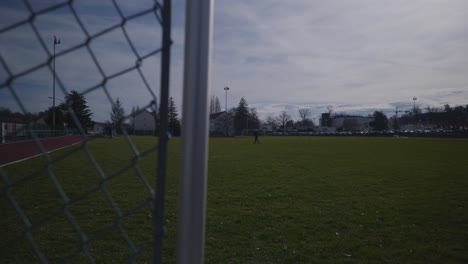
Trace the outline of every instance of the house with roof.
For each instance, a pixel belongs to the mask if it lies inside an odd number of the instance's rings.
[[[101,122],[93,121],[93,126],[88,128],[88,133],[92,134],[101,135],[108,134],[108,129],[109,131],[110,124],[105,123]]]
[[[133,131],[135,135],[153,135],[156,133],[157,127],[157,117],[155,112],[151,112],[146,109],[140,112],[139,112],[134,116],[133,121],[133,125],[130,129],[135,131]]]

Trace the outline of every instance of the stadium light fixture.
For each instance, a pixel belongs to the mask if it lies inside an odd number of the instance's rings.
[[[227,93],[230,88],[227,86],[225,88],[224,86],[225,94],[225,109],[226,113],[228,108],[227,107]]]

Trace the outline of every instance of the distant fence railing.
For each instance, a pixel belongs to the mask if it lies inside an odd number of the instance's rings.
[[[9,141],[28,140],[33,139],[32,133],[33,133],[39,138],[44,138],[55,137],[71,135],[79,135],[79,131],[76,129],[67,129],[63,130],[36,130],[20,131],[17,133],[11,134],[7,134],[5,137],[6,140]]]
[[[130,130],[126,133],[128,133],[132,135],[139,136],[155,136],[159,135],[159,131],[157,130]]]
[[[41,126],[43,125],[35,126],[29,126],[26,124],[14,124],[14,126],[9,123],[2,123],[2,129],[0,132],[0,143],[15,142],[13,141],[31,140],[35,138],[44,138],[64,136],[71,135],[79,135],[78,129],[74,128],[66,128],[52,129],[47,126]]]

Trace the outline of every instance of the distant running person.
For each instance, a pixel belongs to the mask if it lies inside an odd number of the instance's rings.
[[[256,131],[258,130],[254,131],[254,137],[255,135],[254,144],[260,144],[259,140],[258,139],[258,131]]]

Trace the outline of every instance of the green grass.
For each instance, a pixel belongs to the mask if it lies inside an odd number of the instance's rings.
[[[372,138],[290,137],[260,137],[262,145],[253,145],[253,138],[218,138],[210,140],[207,220],[206,221],[206,263],[468,263],[468,164],[467,159],[468,139]],[[44,170],[34,178],[15,186],[10,192],[34,225],[49,214],[61,208],[62,202]],[[100,177],[84,152],[80,150],[50,167],[72,200],[99,184]],[[49,260],[55,261],[68,254],[79,245],[79,237],[62,213],[31,233]],[[179,139],[173,139],[169,145],[169,159],[166,212],[165,263],[175,263],[179,160]],[[99,191],[70,206],[69,211],[89,237],[112,223],[116,216],[103,192]],[[128,212],[150,194],[132,169],[107,181],[105,186],[122,212]],[[107,176],[131,162],[131,148],[120,138],[115,140],[97,139],[89,143],[89,150]],[[116,228],[88,244],[88,249],[99,263],[127,261],[130,253],[129,247]],[[122,221],[122,226],[128,233],[130,238],[138,247],[152,242],[151,209],[146,207]],[[0,233],[4,242],[20,233],[24,225],[3,194],[0,198]],[[26,262],[37,261],[27,240],[22,239],[0,252],[0,262]],[[45,165],[45,159],[40,157],[2,168],[11,181],[15,181]],[[153,151],[137,164],[151,185],[155,185],[156,155]],[[133,141],[140,151],[154,147],[156,138],[149,137],[132,137]],[[150,262],[152,254],[148,251],[138,258],[138,262]],[[86,260],[82,253],[71,259],[78,264]],[[67,149],[53,153],[51,157],[60,157],[71,150]],[[0,189],[5,187],[1,180]]]

